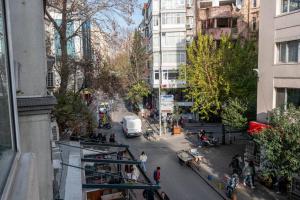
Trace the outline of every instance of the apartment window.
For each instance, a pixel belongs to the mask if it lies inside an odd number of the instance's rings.
[[[256,17],[253,17],[252,20],[252,30],[255,31],[256,31],[257,26]]]
[[[300,0],[281,0],[281,11],[282,13],[291,12],[297,10],[299,10],[300,8]]]
[[[168,63],[181,64],[185,64],[186,62],[186,52],[184,51],[178,51],[176,52],[163,52],[162,57],[163,59],[163,63]]]
[[[54,73],[51,71],[47,73],[47,87],[54,87]]]
[[[218,28],[222,28],[229,27],[229,19],[227,18],[221,18],[217,19],[217,26]]]
[[[162,46],[167,47],[184,47],[185,45],[185,40],[186,36],[185,32],[167,32],[169,33],[165,33],[162,37]]]
[[[292,104],[297,107],[299,107],[300,105],[300,89],[298,88],[276,88],[276,107],[285,106],[285,107],[290,104]]]
[[[159,36],[156,34],[155,36],[154,34],[152,38],[153,42],[153,48],[159,48],[159,44],[160,40],[159,42]]]
[[[300,47],[300,40],[294,40],[296,41],[282,42],[277,44],[278,54],[278,59],[279,63],[299,63],[300,61],[299,49]]]
[[[159,70],[155,70],[154,73],[154,78],[155,80],[159,80]]]
[[[3,191],[14,156],[16,151],[14,144],[15,144],[14,139],[14,133],[13,126],[14,128],[13,115],[12,96],[11,88],[10,69],[8,63],[6,32],[5,19],[3,1],[0,1],[0,170],[0,198]]]
[[[253,8],[257,7],[257,0],[252,0],[252,7],[255,7]]]
[[[185,0],[165,0],[161,1],[161,6],[162,10],[175,9],[184,9],[185,7]]]
[[[168,73],[168,80],[177,80],[179,75],[178,72],[178,70],[169,70]]]
[[[185,13],[163,13],[162,16],[162,24],[166,25],[167,24],[185,24]]]

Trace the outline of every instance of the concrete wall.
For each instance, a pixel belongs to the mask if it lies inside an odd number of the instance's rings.
[[[17,88],[22,92],[22,95],[27,96],[40,95],[42,96],[46,94],[46,61],[44,35],[44,24],[43,1],[29,0],[14,0],[9,2],[10,16],[12,24],[11,23],[12,35],[11,35],[13,50],[14,57],[14,61],[16,64],[15,69],[19,75]]]
[[[276,91],[275,90],[276,87],[281,87],[300,88],[300,64],[276,64],[276,58],[277,51],[276,48],[276,42],[290,41],[291,40],[300,39],[300,10],[291,13],[283,14],[278,13],[279,7],[279,1],[271,1],[261,1],[260,9],[259,44],[259,60],[258,64],[259,68],[258,96],[257,101],[257,120],[265,122],[267,121],[268,112],[272,110],[275,106]]]
[[[51,158],[50,145],[50,115],[31,115],[19,116],[20,138],[21,144],[21,148],[22,152],[34,152],[36,156],[37,170],[39,185],[40,198],[45,200],[52,199],[52,191],[53,171]]]

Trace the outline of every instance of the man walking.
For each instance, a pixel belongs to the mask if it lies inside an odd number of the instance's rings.
[[[144,172],[146,172],[146,168],[145,164],[147,160],[147,156],[144,151],[143,151],[140,156],[141,166]]]
[[[157,185],[159,185],[160,181],[160,167],[156,167],[158,168],[154,171],[153,177]]]

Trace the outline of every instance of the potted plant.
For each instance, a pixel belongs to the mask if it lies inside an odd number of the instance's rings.
[[[179,122],[181,114],[180,110],[178,106],[175,106],[174,109],[174,120],[176,121],[176,125],[175,123],[173,127],[173,132],[174,136],[176,134],[180,134],[181,132],[181,127],[179,126]]]

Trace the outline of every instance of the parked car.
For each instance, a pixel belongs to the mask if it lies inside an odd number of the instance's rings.
[[[122,124],[122,128],[124,133],[126,137],[134,137],[142,135],[142,124],[141,120],[138,116],[134,115],[130,115],[123,117]]]

